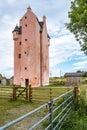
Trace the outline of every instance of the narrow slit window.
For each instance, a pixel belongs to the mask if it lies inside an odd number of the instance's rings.
[[[20,45],[23,43],[20,41],[19,44]]]
[[[27,24],[25,24],[25,27],[27,27]]]
[[[18,57],[21,58],[21,54],[19,54]]]

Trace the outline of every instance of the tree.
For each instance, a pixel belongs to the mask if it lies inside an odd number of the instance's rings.
[[[71,2],[71,6],[70,9],[71,9],[69,13],[68,11],[68,17],[70,18],[70,22],[66,24],[67,28],[74,34],[76,39],[79,43],[81,47],[81,50],[84,51],[84,52],[87,56],[87,0],[74,0]]]
[[[83,77],[87,77],[87,71],[85,71]]]

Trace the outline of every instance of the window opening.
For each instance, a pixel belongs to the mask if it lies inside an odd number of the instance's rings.
[[[29,79],[25,79],[25,85],[28,86],[29,84]]]
[[[25,19],[27,19],[27,16],[25,16]]]
[[[25,67],[25,70],[27,70],[27,67]]]
[[[25,27],[27,27],[27,24],[25,24]]]
[[[23,43],[20,41],[19,44],[20,45]]]
[[[20,53],[18,57],[21,58],[21,54]]]
[[[27,39],[24,40],[27,41]]]

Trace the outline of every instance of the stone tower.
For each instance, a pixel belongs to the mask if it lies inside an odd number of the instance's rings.
[[[30,7],[29,8],[28,6],[27,11],[24,15],[20,20],[19,27],[17,24],[13,31],[14,49],[14,84],[24,86],[31,84],[31,86],[39,86],[48,85],[49,83],[49,52],[50,38],[47,32],[46,22],[46,18],[47,17],[43,16],[43,21],[40,22],[36,16],[32,11]]]

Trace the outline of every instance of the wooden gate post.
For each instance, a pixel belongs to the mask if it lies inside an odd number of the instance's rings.
[[[26,100],[28,100],[28,86],[26,84]]]
[[[29,87],[29,101],[32,102],[32,88],[30,84]]]
[[[13,85],[13,100],[16,100],[16,87],[17,86]]]

